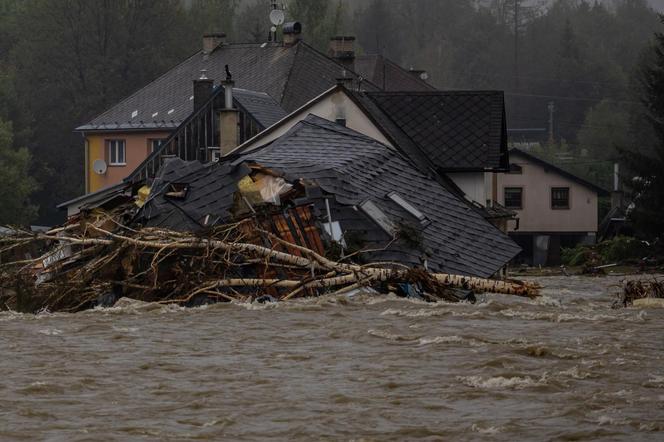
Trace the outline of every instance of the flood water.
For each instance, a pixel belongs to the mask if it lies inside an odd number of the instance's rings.
[[[481,295],[476,305],[436,304],[367,295],[303,300],[277,305],[218,305],[192,309],[131,305],[74,314],[26,315],[0,312],[0,440],[372,440],[664,440],[664,309],[611,309],[611,286],[620,278],[551,277],[535,279],[547,287],[536,301],[497,295]]]

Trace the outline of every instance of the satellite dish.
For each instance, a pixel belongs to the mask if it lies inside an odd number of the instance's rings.
[[[93,169],[95,173],[99,175],[103,175],[106,173],[107,169],[107,165],[105,161],[101,159],[98,159],[93,162]]]
[[[270,21],[273,25],[278,26],[283,24],[285,19],[285,15],[283,10],[279,9],[274,9],[270,12],[269,17]]]

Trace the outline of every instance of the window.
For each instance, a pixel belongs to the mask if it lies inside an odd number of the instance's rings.
[[[509,209],[522,209],[523,207],[522,196],[523,198],[523,188],[519,187],[506,187],[504,190],[504,206]]]
[[[163,139],[148,139],[149,153],[153,153],[154,152],[162,145],[165,140]]]
[[[122,166],[126,165],[126,145],[125,140],[107,140],[108,152],[109,166]]]
[[[420,223],[425,224],[429,221],[425,215],[415,207],[407,201],[396,192],[392,192],[386,195],[389,198],[398,205],[420,221]]]
[[[555,187],[551,189],[551,209],[569,209],[569,187]]]
[[[509,174],[522,174],[522,166],[513,163],[511,164],[510,165]]]

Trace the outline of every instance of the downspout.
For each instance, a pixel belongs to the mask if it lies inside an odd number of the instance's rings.
[[[82,135],[84,143],[84,166],[85,184],[84,193],[86,194],[90,192],[90,182],[89,171],[90,173],[89,160],[90,156],[89,149],[89,142],[87,139],[85,132],[82,132]]]

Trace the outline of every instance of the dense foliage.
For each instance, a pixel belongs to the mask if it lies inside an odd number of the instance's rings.
[[[656,143],[652,146],[645,146],[645,148],[625,150],[623,156],[634,175],[631,185],[633,193],[634,206],[629,215],[638,233],[651,237],[659,237],[664,239],[664,34],[659,32],[655,35],[655,41],[650,56],[643,60],[639,74],[641,96],[643,103],[643,117],[653,129],[656,137]],[[661,20],[664,24],[664,15]]]
[[[649,56],[644,51],[658,25],[657,15],[644,0],[587,1],[583,0],[553,0],[544,6],[541,1],[509,0],[279,0],[287,5],[287,15],[304,23],[304,38],[324,52],[332,34],[356,35],[360,53],[382,53],[408,68],[427,69],[432,83],[442,89],[497,89],[506,91],[509,127],[525,129],[544,129],[524,141],[518,133],[511,134],[513,140],[539,144],[548,156],[563,166],[573,164],[575,171],[600,184],[609,185],[611,165],[618,151],[651,144],[653,137],[631,85],[636,64]],[[54,210],[56,204],[83,192],[83,141],[72,130],[199,49],[201,33],[222,30],[235,42],[262,42],[268,39],[270,0],[0,0],[0,118],[13,122],[15,147],[26,146],[31,154],[30,172],[42,189],[31,197],[40,208],[38,222],[55,223],[63,215]],[[555,103],[553,137],[548,139],[549,102]]]
[[[36,182],[28,173],[31,160],[31,156],[26,148],[14,149],[13,145],[12,124],[1,120],[0,121],[0,225],[15,224],[26,224],[33,220],[38,209],[30,203],[29,197],[37,188]]]

